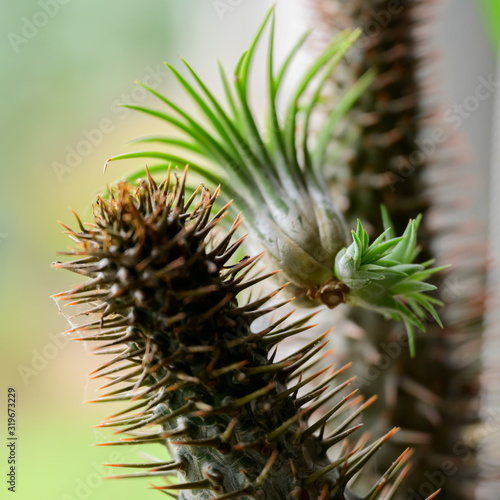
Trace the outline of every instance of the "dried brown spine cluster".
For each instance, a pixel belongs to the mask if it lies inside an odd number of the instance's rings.
[[[238,302],[238,293],[255,285],[268,276],[248,276],[257,259],[251,257],[229,266],[229,261],[242,241],[230,242],[240,220],[236,220],[227,234],[214,241],[215,226],[226,212],[227,206],[211,216],[215,197],[203,187],[186,199],[184,178],[172,180],[170,176],[158,186],[150,177],[134,188],[125,182],[110,192],[109,200],[99,198],[94,208],[94,223],[88,229],[78,220],[80,231],[67,230],[80,247],[68,253],[78,259],[53,264],[88,277],[88,281],[55,297],[73,305],[90,304],[83,314],[93,319],[71,331],[86,332],[79,340],[100,342],[95,353],[114,355],[94,372],[93,377],[105,377],[107,392],[95,401],[131,401],[132,405],[102,422],[101,427],[119,427],[118,434],[130,436],[103,445],[125,445],[157,443],[167,446],[171,459],[160,463],[120,464],[148,470],[116,477],[177,476],[179,482],[153,487],[164,492],[178,491],[181,499],[238,498],[362,499],[393,498],[395,488],[407,472],[408,449],[389,468],[380,481],[365,495],[357,495],[347,484],[395,431],[367,445],[363,438],[356,445],[345,439],[360,427],[355,420],[374,401],[374,397],[342,416],[333,432],[325,432],[326,424],[351,407],[353,392],[341,398],[342,391],[353,379],[334,387],[331,382],[346,369],[308,371],[318,362],[326,333],[282,359],[275,362],[276,348],[283,340],[306,330],[309,317],[291,321],[286,314],[261,330],[252,330],[252,322],[284,304],[267,305],[277,292],[246,303]],[[323,380],[307,393],[300,390],[323,375]],[[326,452],[342,442],[334,460]],[[309,419],[321,407],[325,413],[318,421]],[[396,476],[395,485],[388,484]]]

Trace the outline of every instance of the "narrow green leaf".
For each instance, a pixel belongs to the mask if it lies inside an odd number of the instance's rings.
[[[377,247],[384,239],[386,236],[388,232],[388,230],[386,230],[373,241],[369,249]]]
[[[227,181],[222,177],[211,169],[200,166],[181,157],[180,157],[166,153],[154,152],[134,152],[114,156],[107,160],[107,164],[112,161],[139,158],[152,158],[165,160],[169,163],[148,167],[148,169],[151,173],[166,172],[168,169],[170,162],[182,168],[187,166],[194,171],[202,173],[205,178],[206,178],[216,186],[219,184],[227,186]],[[144,176],[146,174],[146,170],[141,170],[126,179],[132,181]]]
[[[328,144],[334,131],[337,127],[341,120],[358,99],[374,80],[375,74],[373,71],[369,70],[352,86],[345,93],[342,98],[328,118],[326,123],[322,128],[318,136],[313,155],[313,160],[314,168],[320,171],[325,160]]]
[[[440,272],[447,269],[451,267],[450,265],[447,265],[443,266],[434,268],[426,269],[420,272],[419,272],[412,276],[412,279],[420,281],[422,281],[426,279],[433,274]]]
[[[437,305],[442,305],[442,302],[436,299],[420,294],[412,294],[410,297],[426,309],[430,313],[434,320],[438,323],[441,328],[443,328],[443,325],[435,309],[431,303],[433,300],[439,304]]]
[[[424,320],[426,316],[426,311],[422,308],[420,304],[408,295],[405,295],[405,300],[411,310],[422,320]]]
[[[398,243],[403,240],[403,236],[398,238],[395,238],[391,240],[386,241],[374,247],[373,248],[373,244],[368,250],[363,257],[363,264],[371,263],[381,258],[393,247]]]
[[[296,141],[296,120],[299,107],[299,100],[311,81],[325,65],[330,61],[332,57],[342,57],[355,40],[359,37],[360,31],[356,29],[353,33],[347,30],[338,35],[309,69],[297,86],[286,112],[285,134],[288,150],[288,156],[294,161],[296,169],[299,168],[297,160]]]
[[[286,166],[290,165],[288,159],[279,121],[276,106],[276,98],[277,90],[275,86],[274,75],[274,45],[275,23],[275,17],[273,13],[271,20],[271,27],[269,37],[267,64],[267,85],[269,104],[270,108],[269,115],[270,119],[271,141],[274,151],[281,156],[281,163]],[[291,174],[293,179],[296,179],[292,172],[288,167],[287,171]]]
[[[236,159],[216,140],[185,111],[164,96],[148,86],[144,84],[140,83],[144,88],[154,95],[177,113],[191,126],[187,128],[189,134],[202,146],[207,149],[207,155],[217,162],[230,168],[246,182],[251,183],[252,179],[244,163],[239,165]],[[185,125],[181,130],[186,131]],[[239,168],[235,168],[237,164]],[[175,123],[171,121],[172,124],[177,124]]]
[[[220,77],[222,82],[226,98],[231,110],[234,119],[236,123],[239,123],[240,115],[236,107],[233,95],[227,78],[226,73],[220,60],[218,60],[218,65]]]
[[[235,153],[239,156],[233,144],[233,142],[222,125],[220,120],[218,119],[204,100],[178,71],[174,67],[169,64],[165,64],[171,71],[177,80],[182,86],[186,92],[198,106],[202,112],[213,126],[219,135],[220,139]],[[184,60],[182,61],[187,65]]]
[[[246,52],[246,54],[243,60],[236,73],[236,76],[240,77],[242,81],[246,81],[248,75],[252,57],[256,47],[259,41],[264,29],[272,15],[274,13],[275,7],[273,6],[268,12],[265,18],[253,40],[249,48]]]
[[[248,83],[249,71],[255,49],[257,44],[261,37],[263,31],[274,10],[274,6],[268,13],[265,19],[253,40],[249,49],[244,53],[237,66],[235,74],[235,86],[242,110],[243,121],[252,140],[253,144],[253,152],[270,170],[277,180],[278,177],[272,161],[254,119],[248,103]]]
[[[238,159],[238,163],[243,164],[248,164],[251,168],[254,178],[253,189],[263,192],[267,190],[263,187],[271,183],[275,184],[275,180],[267,174],[265,167],[252,151],[249,144],[240,133],[237,127],[228,117],[218,102],[197,74],[186,61],[182,60],[201,89],[213,106],[219,118],[222,125],[226,129],[227,139]],[[260,182],[256,182],[255,179],[259,179]]]
[[[178,138],[169,137],[157,135],[151,135],[133,139],[129,141],[129,144],[146,143],[160,143],[169,145],[178,146],[185,150],[188,150],[198,154],[203,154],[199,147],[195,144]]]
[[[386,238],[389,239],[393,239],[396,237],[393,224],[388,211],[386,207],[382,204],[380,207],[382,218],[382,220],[385,231],[387,234]]]
[[[149,108],[142,107],[140,106],[123,104],[121,107],[141,112],[153,116],[173,125],[188,135],[194,138],[198,143],[203,144],[203,139],[196,134],[190,127],[176,118],[168,114]]]
[[[276,92],[278,92],[282,81],[284,76],[290,65],[295,56],[303,45],[309,36],[312,32],[312,29],[309,29],[303,34],[292,48],[289,53],[282,65],[275,80],[274,87],[275,85]]]
[[[410,253],[409,251],[409,247],[411,243],[415,244],[414,231],[414,221],[410,220],[403,234],[403,240],[399,243],[396,246],[389,254],[388,257],[391,259],[396,260],[402,263],[406,263],[410,262],[405,259],[406,255]],[[413,251],[413,248],[410,250]]]
[[[444,303],[440,300],[430,296],[424,296],[427,302],[431,303],[429,304],[434,304],[440,307],[444,306]]]
[[[304,111],[304,127],[302,139],[302,147],[306,170],[317,176],[317,169],[313,169],[313,161],[308,142],[310,123],[312,112],[319,100],[321,92],[327,82],[328,82],[332,72],[342,59],[346,51],[350,46],[351,44],[348,40],[343,49],[338,51],[338,52],[332,59],[330,63],[327,67],[321,80],[317,86],[315,91]],[[345,32],[346,36],[349,32]]]
[[[408,242],[406,250],[402,259],[402,262],[412,262],[414,257],[414,253],[417,241],[417,234],[418,222],[413,220],[410,224],[411,230],[410,228],[410,233]]]
[[[356,266],[357,267],[359,267],[361,263],[362,253],[363,249],[363,245],[357,233],[353,231],[352,234],[353,239],[355,243],[354,248],[353,256],[355,260]]]
[[[409,293],[423,292],[435,290],[436,288],[435,286],[427,283],[410,280],[407,280],[403,282],[396,285],[395,287],[391,288],[391,292],[395,295],[403,295]]]
[[[403,319],[406,329],[409,341],[409,345],[410,357],[415,358],[416,351],[415,340],[415,334],[413,324],[409,321],[407,319],[403,318]]]

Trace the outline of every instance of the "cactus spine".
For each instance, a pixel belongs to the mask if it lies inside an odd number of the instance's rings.
[[[433,277],[432,282],[440,288],[451,282],[467,283],[463,290],[449,302],[443,313],[444,330],[430,324],[426,335],[416,337],[418,357],[414,361],[401,350],[374,382],[364,386],[363,391],[367,396],[376,393],[382,395],[385,387],[395,388],[391,396],[386,398],[386,427],[401,426],[405,444],[415,446],[417,467],[410,479],[415,490],[428,481],[426,474],[442,474],[442,464],[446,459],[457,466],[456,473],[446,478],[442,493],[443,499],[473,499],[478,471],[475,444],[467,438],[467,431],[479,423],[480,347],[484,306],[485,254],[479,243],[472,249],[469,241],[482,242],[486,238],[478,228],[464,222],[468,214],[456,203],[471,196],[458,180],[466,173],[462,160],[446,152],[446,146],[437,146],[435,154],[430,157],[421,150],[418,140],[430,125],[444,131],[444,125],[438,122],[428,103],[437,98],[429,94],[430,82],[420,73],[429,74],[432,63],[427,40],[419,34],[419,28],[429,29],[435,2],[371,0],[316,0],[321,20],[327,23],[328,39],[347,27],[358,26],[364,33],[350,52],[350,62],[332,76],[333,83],[341,89],[351,86],[368,68],[375,68],[378,75],[373,84],[354,105],[352,111],[343,118],[343,133],[336,138],[344,145],[329,176],[334,177],[339,162],[347,172],[345,185],[347,204],[346,216],[349,221],[359,218],[376,234],[383,229],[382,221],[372,207],[384,203],[393,220],[396,231],[403,231],[408,219],[423,213],[433,221],[433,227],[422,223],[418,233],[424,260],[436,257],[441,261],[454,263],[453,278]],[[378,358],[388,359],[384,346],[401,343],[401,334],[397,325],[390,326],[365,310],[355,310],[350,316],[367,331],[362,340],[370,339],[375,347]],[[366,366],[366,359],[355,360],[359,342],[353,341],[344,356],[355,363],[355,369]],[[365,415],[367,426],[383,431],[379,414]],[[445,194],[454,191],[453,201]]]
[[[77,217],[80,231],[67,230],[79,247],[66,253],[77,259],[53,265],[84,275],[89,280],[55,297],[74,305],[90,305],[83,313],[90,321],[69,331],[86,332],[78,340],[100,342],[95,352],[114,356],[91,374],[95,377],[105,377],[107,392],[95,401],[131,401],[132,405],[102,422],[101,427],[118,428],[119,440],[101,444],[120,446],[158,443],[168,446],[169,461],[120,465],[143,470],[114,477],[177,476],[179,481],[152,487],[164,493],[178,492],[178,499],[333,499],[392,499],[395,489],[387,484],[397,475],[396,486],[407,472],[407,449],[368,492],[359,496],[347,484],[395,431],[361,448],[345,440],[360,427],[356,419],[373,401],[373,397],[337,422],[334,430],[325,434],[325,425],[348,407],[354,392],[341,396],[351,379],[337,386],[331,384],[348,367],[306,375],[325,343],[325,333],[279,361],[275,361],[276,350],[282,341],[307,329],[308,317],[292,321],[283,315],[261,330],[252,328],[253,321],[289,301],[268,305],[277,292],[243,303],[237,295],[270,276],[249,274],[259,258],[247,258],[231,265],[230,260],[243,240],[230,241],[241,220],[237,218],[228,233],[214,241],[216,226],[227,210],[227,205],[212,215],[213,204],[217,196],[200,187],[190,198],[185,195],[185,178],[169,176],[159,187],[151,177],[134,187],[124,182],[109,192],[109,200],[99,197],[94,207],[94,222],[87,230]],[[314,379],[322,380],[310,392],[298,393]],[[313,422],[310,415],[323,407],[325,414]],[[337,449],[335,458],[328,457],[327,450]]]

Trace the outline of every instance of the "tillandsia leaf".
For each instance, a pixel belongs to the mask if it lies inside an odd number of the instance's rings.
[[[360,31],[345,31],[332,41],[299,81],[282,116],[276,105],[284,78],[308,33],[301,37],[280,66],[275,69],[274,52],[274,9],[272,9],[259,29],[249,48],[241,57],[234,72],[234,82],[230,84],[220,63],[219,67],[226,100],[225,105],[217,100],[195,71],[186,61],[182,61],[189,75],[189,80],[171,65],[167,65],[190,99],[196,104],[205,123],[191,116],[175,103],[149,87],[143,85],[169,109],[160,111],[138,106],[129,106],[166,122],[181,131],[187,139],[175,140],[169,137],[156,136],[145,140],[179,148],[183,151],[180,157],[158,151],[144,151],[111,157],[108,162],[123,159],[143,158],[165,160],[164,167],[155,166],[156,171],[166,169],[169,163],[183,167],[187,164],[212,183],[221,185],[225,196],[234,200],[233,210],[245,210],[244,223],[265,247],[275,266],[281,268],[283,280],[291,282],[295,294],[305,295],[309,287],[321,285],[333,277],[333,267],[336,253],[347,244],[347,232],[344,220],[321,179],[322,162],[327,139],[332,135],[335,124],[374,78],[368,73],[346,95],[324,128],[320,140],[316,141],[309,134],[311,117],[329,75],[358,36]],[[263,37],[266,25],[269,29],[267,61],[267,89],[269,107],[266,131],[260,128],[248,101],[249,80],[256,47]],[[298,123],[302,123],[303,132],[299,141],[296,137]]]
[[[412,263],[416,256],[416,230],[419,222],[411,223],[402,238],[393,238],[390,228],[368,248],[368,235],[360,228],[353,235],[355,242],[348,250],[341,250],[348,245],[346,223],[330,193],[323,175],[326,148],[339,122],[375,78],[370,70],[347,90],[321,128],[315,139],[311,133],[311,117],[331,73],[360,34],[359,30],[342,32],[329,44],[299,80],[281,117],[276,103],[285,77],[295,56],[307,37],[307,32],[294,46],[280,67],[276,71],[274,57],[274,8],[264,20],[249,48],[240,58],[234,72],[234,83],[230,84],[221,66],[220,72],[227,103],[220,103],[187,61],[181,60],[190,76],[189,80],[171,65],[167,65],[188,96],[197,106],[204,122],[191,116],[179,106],[155,90],[143,85],[168,108],[161,111],[135,106],[130,107],[158,118],[177,128],[186,138],[181,140],[158,136],[144,139],[180,148],[186,156],[178,156],[159,151],[142,151],[114,156],[107,161],[137,158],[163,160],[162,164],[151,167],[151,171],[160,172],[172,164],[184,167],[186,164],[212,184],[220,185],[225,196],[235,201],[229,210],[244,211],[244,223],[254,236],[252,243],[263,246],[274,267],[282,269],[281,279],[292,284],[287,290],[306,305],[317,305],[321,302],[332,308],[343,302],[366,306],[402,319],[420,328],[426,311],[436,317],[432,303],[422,298],[430,288],[424,281],[425,266],[401,267],[402,263]],[[268,97],[267,130],[261,130],[248,102],[249,78],[256,48],[267,25],[270,29],[267,56],[267,93]],[[411,273],[419,271],[418,279],[407,279]],[[349,288],[356,290],[348,300]],[[405,304],[399,299],[405,296],[409,299]],[[387,295],[381,298],[379,287]],[[393,290],[387,292],[390,283]]]
[[[419,264],[412,263],[419,254],[416,236],[421,217],[409,222],[403,236],[395,237],[390,225],[390,220],[386,210],[382,206],[382,213],[386,230],[370,245],[368,235],[358,219],[356,230],[352,232],[353,243],[338,253],[335,266],[335,277],[350,289],[346,298],[348,304],[374,310],[388,317],[403,320],[407,330],[411,356],[415,355],[414,327],[425,331],[424,321],[428,313],[442,326],[434,306],[441,306],[442,302],[425,294],[437,288],[425,281],[431,275],[447,268],[446,266],[432,268],[433,260]]]
[[[87,276],[89,280],[55,297],[79,306],[81,299],[92,299],[86,324],[72,328],[70,332],[86,332],[84,339],[104,342],[95,352],[113,355],[90,375],[112,380],[101,388],[108,391],[94,401],[130,401],[130,405],[107,419],[98,427],[112,427],[119,438],[99,446],[130,446],[158,444],[168,448],[168,455],[149,463],[108,464],[127,469],[127,473],[109,478],[159,477],[176,476],[178,482],[151,487],[166,494],[178,490],[180,500],[200,500],[229,498],[279,500],[286,498],[356,500],[368,497],[357,493],[347,484],[396,430],[363,447],[349,442],[348,437],[362,426],[354,422],[374,401],[374,397],[357,407],[343,391],[353,379],[330,388],[334,378],[347,369],[347,365],[330,374],[323,370],[302,379],[306,361],[321,355],[326,333],[277,362],[272,353],[283,339],[302,332],[311,316],[294,320],[287,313],[262,330],[253,324],[254,319],[280,308],[282,304],[273,300],[275,293],[241,304],[240,291],[254,288],[257,278],[248,272],[259,259],[247,258],[234,264],[230,260],[242,240],[230,244],[234,229],[227,235],[217,230],[218,222],[227,214],[228,206],[216,212],[212,209],[219,192],[212,194],[202,186],[190,198],[185,195],[186,178],[169,175],[159,186],[150,176],[134,185],[122,183],[112,190],[107,199],[99,197],[94,207],[94,223],[68,232],[79,247],[72,252],[77,259],[54,263],[54,267],[66,269]],[[370,499],[383,498],[377,485],[400,481],[396,474],[407,459],[406,451],[368,493]],[[324,426],[335,419],[336,430],[323,439]],[[306,383],[323,376],[318,388],[308,389]],[[309,423],[311,415],[323,408],[322,419]],[[340,452],[334,446],[342,440]]]

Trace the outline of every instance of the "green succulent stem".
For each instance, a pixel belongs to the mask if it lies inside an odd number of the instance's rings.
[[[53,265],[81,274],[89,279],[55,298],[88,308],[78,314],[88,318],[69,332],[81,334],[75,339],[96,343],[95,354],[112,356],[91,374],[92,378],[106,377],[105,393],[94,401],[128,401],[129,406],[103,421],[100,427],[117,429],[118,438],[99,446],[130,446],[156,443],[167,447],[170,460],[147,463],[110,464],[140,471],[111,477],[116,478],[159,477],[178,479],[151,488],[167,494],[177,492],[180,500],[237,499],[251,500],[314,499],[356,500],[381,498],[376,486],[363,496],[347,485],[397,429],[368,445],[357,446],[347,438],[361,426],[354,421],[375,399],[358,406],[350,401],[356,391],[341,397],[353,378],[335,387],[332,383],[348,366],[326,374],[324,369],[306,374],[307,368],[326,343],[324,334],[277,361],[271,352],[285,339],[306,330],[309,317],[294,319],[289,315],[276,316],[263,328],[253,323],[289,301],[275,302],[277,291],[246,302],[239,296],[267,277],[251,271],[259,259],[250,257],[234,263],[231,259],[242,241],[230,242],[241,220],[236,219],[228,233],[218,231],[218,224],[229,208],[212,211],[219,192],[212,194],[202,187],[188,198],[185,193],[185,177],[173,179],[170,175],[158,186],[150,176],[133,186],[123,182],[110,192],[107,200],[100,196],[94,206],[94,221],[88,228],[79,222],[79,231],[67,228],[77,247],[65,253],[73,258]],[[397,481],[409,454],[403,453],[380,481]],[[305,385],[323,376],[320,391]],[[336,430],[326,435],[325,428],[335,421]],[[311,422],[311,415],[323,410],[323,415]]]

